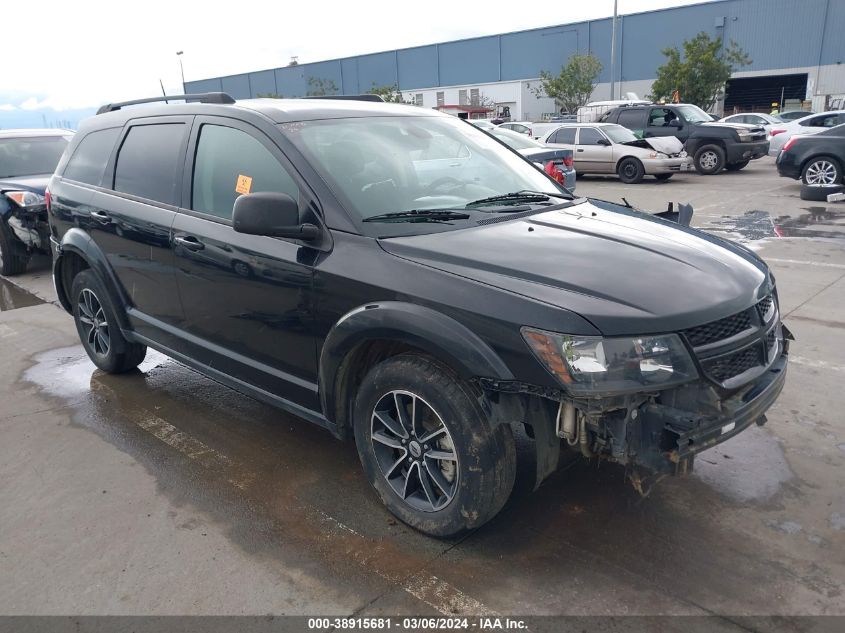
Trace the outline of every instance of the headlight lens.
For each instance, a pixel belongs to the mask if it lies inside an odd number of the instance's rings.
[[[41,206],[46,204],[45,200],[45,196],[29,191],[10,191],[5,193],[6,197],[10,199],[23,209]]]
[[[572,336],[525,327],[521,330],[523,337],[541,362],[554,374],[567,390],[576,395],[614,394],[641,391],[652,388],[662,389],[695,379],[697,375],[695,367],[684,345],[676,334],[653,335],[613,338]]]
[[[739,142],[750,142],[753,138],[751,134],[749,133],[743,133],[742,132],[738,133]]]

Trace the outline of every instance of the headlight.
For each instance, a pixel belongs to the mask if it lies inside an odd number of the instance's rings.
[[[652,389],[662,389],[695,379],[697,371],[684,345],[676,334],[653,335],[613,338],[572,336],[525,327],[521,329],[523,337],[537,357],[568,391],[576,395],[589,395],[634,392]]]
[[[740,142],[751,142],[753,138],[753,136],[749,133],[738,132],[737,134]]]
[[[45,196],[29,191],[10,191],[5,193],[6,197],[10,199],[20,207],[26,209],[46,205]]]

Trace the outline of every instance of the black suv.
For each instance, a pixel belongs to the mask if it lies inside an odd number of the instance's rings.
[[[398,518],[431,535],[448,536],[481,525],[499,512],[514,486],[517,457],[515,437],[529,440],[536,459],[536,484],[557,469],[562,447],[623,464],[637,486],[647,474],[689,472],[696,453],[762,421],[785,382],[788,331],[780,322],[774,279],[763,261],[741,246],[611,203],[577,198],[527,160],[483,132],[452,116],[406,105],[347,100],[234,100],[220,93],[192,96],[189,103],[126,108],[115,103],[83,123],[49,185],[55,283],[61,304],[73,315],[84,347],[99,369],[117,373],[134,369],[150,346],[232,387],[323,426],[340,438],[353,435],[366,475],[383,501]]]
[[[601,116],[600,121],[619,124],[631,130],[640,137],[675,136],[683,142],[688,155],[692,156],[695,168],[699,173],[707,175],[718,173],[724,168],[731,172],[743,169],[750,161],[768,155],[769,145],[765,129],[759,126],[719,122],[713,122],[711,117],[697,106],[689,104],[652,104],[644,105],[618,106]]]

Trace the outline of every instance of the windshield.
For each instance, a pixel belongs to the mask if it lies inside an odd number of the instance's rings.
[[[53,173],[69,141],[67,136],[37,136],[0,139],[0,178],[49,174]]]
[[[685,120],[690,123],[709,122],[713,121],[710,115],[697,106],[693,105],[681,105],[677,107],[678,111],[682,114]]]
[[[497,128],[488,132],[501,140],[510,147],[515,150],[526,149],[531,149],[543,147],[541,143],[532,139],[526,135],[511,131],[511,130]]]
[[[637,140],[637,137],[628,129],[620,125],[612,124],[614,125],[608,125],[601,128],[604,133],[615,143],[625,143]]]
[[[527,190],[571,198],[551,179],[529,162],[509,151],[485,133],[451,116],[397,116],[314,120],[281,124],[280,128],[314,166],[356,219],[362,221],[381,215],[438,209],[465,210],[466,205],[481,199]]]

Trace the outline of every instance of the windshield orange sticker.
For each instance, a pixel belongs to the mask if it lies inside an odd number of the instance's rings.
[[[239,174],[237,180],[235,191],[240,194],[249,194],[251,190],[252,181],[251,177]]]

